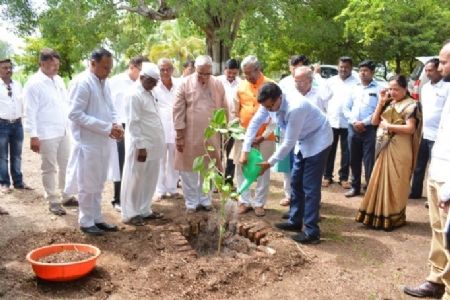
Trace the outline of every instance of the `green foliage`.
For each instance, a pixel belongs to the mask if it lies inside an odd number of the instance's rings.
[[[444,39],[450,35],[450,27],[448,23],[449,13],[449,1],[429,0],[350,0],[348,5],[336,19],[345,21],[345,28],[344,37],[356,41],[355,48],[365,56],[379,61],[388,60],[394,60],[397,74],[402,72],[402,62],[410,63],[417,56],[436,55]]]
[[[147,41],[147,52],[151,61],[159,61],[157,60],[164,57],[171,58],[174,62],[174,64],[181,73],[183,63],[189,59],[193,59],[197,56],[204,53],[205,45],[204,41],[201,37],[195,36],[188,36],[184,35],[180,24],[177,19],[174,21],[166,21],[161,23],[158,30],[153,34],[149,35]]]

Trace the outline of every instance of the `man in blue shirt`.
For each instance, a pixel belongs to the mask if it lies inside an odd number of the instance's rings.
[[[375,67],[375,63],[369,60],[365,60],[359,64],[359,70],[360,82],[354,88],[352,94],[344,108],[344,115],[348,121],[348,140],[350,152],[350,166],[352,174],[352,189],[345,194],[346,197],[353,197],[361,194],[361,180],[362,162],[364,162],[366,184],[368,184],[375,160],[375,151],[376,129],[371,123],[372,115],[376,108],[379,98],[379,93],[381,88],[373,78]]]
[[[260,126],[270,117],[277,121],[277,125],[285,131],[283,143],[266,162],[261,163],[261,174],[287,155],[295,146],[294,155],[294,163],[291,175],[292,196],[288,222],[278,223],[274,225],[280,229],[301,232],[291,238],[298,242],[306,244],[320,242],[320,230],[318,225],[319,217],[319,208],[321,197],[321,179],[331,143],[333,139],[332,131],[329,122],[321,110],[307,100],[296,90],[292,90],[286,95],[282,95],[281,89],[274,83],[267,83],[260,89],[257,100],[261,105],[249,124],[244,141],[240,162],[245,165],[253,141]]]

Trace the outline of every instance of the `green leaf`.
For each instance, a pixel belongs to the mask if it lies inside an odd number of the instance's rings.
[[[237,134],[233,133],[230,135],[236,140],[243,140],[245,138],[245,134],[241,133]]]
[[[230,198],[234,200],[238,200],[239,194],[236,192],[234,192],[230,194]]]
[[[214,168],[216,164],[216,159],[211,159],[208,164],[208,169],[214,169]]]
[[[208,147],[207,145],[207,151],[212,151],[210,152],[215,151],[215,148],[213,146],[209,145]]]
[[[204,133],[204,137],[206,140],[210,138],[216,134],[216,131],[210,126],[206,128]]]
[[[211,188],[211,181],[209,179],[205,178],[204,178],[202,186],[202,190],[205,194],[209,193],[209,192]]]
[[[193,164],[193,171],[195,172],[199,172],[204,169],[204,156],[199,156],[195,158]]]
[[[226,124],[226,117],[225,110],[222,108],[215,111],[213,117],[213,122],[219,125]]]

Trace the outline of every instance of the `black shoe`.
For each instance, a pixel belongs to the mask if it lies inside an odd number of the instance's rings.
[[[282,219],[289,219],[289,212],[285,213],[282,215]]]
[[[283,222],[279,223],[275,223],[275,227],[277,227],[279,229],[289,231],[300,232],[302,229],[302,225],[294,225],[290,223],[286,222]]]
[[[14,186],[14,189],[23,190],[33,190],[35,189],[31,187],[24,183],[20,185],[15,186],[17,185]]]
[[[416,195],[410,194],[408,198],[411,199],[420,199],[423,197],[420,195]]]
[[[426,281],[420,285],[416,287],[404,287],[404,293],[415,297],[425,298],[425,297],[429,298],[440,299],[443,295],[445,291],[445,285],[443,284],[439,284],[432,282]]]
[[[360,191],[355,190],[357,189],[352,188],[352,189],[344,194],[346,196],[344,197],[350,198],[348,197],[353,197],[357,196],[361,194]]]
[[[116,225],[105,223],[107,222],[103,222],[101,223],[95,223],[95,226],[104,231],[115,232],[113,231],[118,231],[118,227]]]
[[[316,237],[310,236],[303,232],[298,233],[300,234],[294,235],[293,234],[292,239],[297,242],[303,244],[316,244],[320,243],[320,237]]]
[[[105,231],[101,229],[94,225],[95,226],[85,227],[80,227],[80,230],[85,233],[91,235],[95,236],[99,236],[103,235]]]

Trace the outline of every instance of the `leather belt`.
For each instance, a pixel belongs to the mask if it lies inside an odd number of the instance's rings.
[[[4,119],[0,118],[0,122],[2,123],[6,123],[13,124],[21,121],[21,118],[13,119]]]

